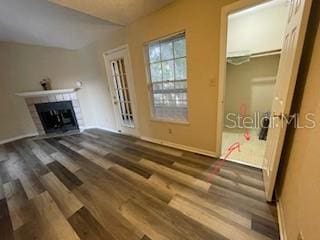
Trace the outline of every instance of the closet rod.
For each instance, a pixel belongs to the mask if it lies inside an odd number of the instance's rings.
[[[258,57],[269,56],[279,54],[281,54],[281,49],[279,49],[275,50],[267,51],[263,52],[255,53],[250,56],[250,58],[254,58]]]

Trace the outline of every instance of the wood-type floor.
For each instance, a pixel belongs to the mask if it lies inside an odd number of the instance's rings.
[[[275,205],[265,203],[261,171],[226,161],[219,172],[215,167],[221,165],[219,160],[142,141],[138,139],[96,129],[92,129],[80,134],[43,139],[29,138],[17,141],[0,146],[0,239],[9,240],[13,239],[62,240],[84,239],[93,240],[146,240],[150,239],[157,240],[224,240],[228,239],[241,240],[280,239]]]

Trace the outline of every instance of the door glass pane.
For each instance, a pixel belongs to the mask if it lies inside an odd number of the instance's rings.
[[[132,108],[131,104],[127,78],[126,74],[126,70],[125,63],[123,58],[122,58],[115,60],[111,61],[111,66],[115,91],[115,96],[117,99],[116,105],[117,103],[118,107],[121,123],[123,126],[130,127],[134,127],[134,122]]]

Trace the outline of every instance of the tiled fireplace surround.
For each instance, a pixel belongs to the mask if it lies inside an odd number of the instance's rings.
[[[76,117],[78,124],[79,128],[82,129],[84,128],[84,123],[81,111],[80,105],[76,92],[72,92],[70,93],[62,93],[38,96],[26,97],[25,100],[32,118],[35,124],[38,134],[41,135],[45,134],[44,128],[43,127],[39,116],[36,109],[35,104],[42,103],[57,102],[68,101],[72,101],[72,103]]]

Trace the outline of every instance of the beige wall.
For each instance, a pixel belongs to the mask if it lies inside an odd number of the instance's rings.
[[[225,98],[225,115],[229,113],[239,113],[241,104],[245,104],[246,108],[246,114],[252,115],[257,112],[263,113],[270,112],[273,98],[273,91],[276,79],[280,55],[275,55],[269,56],[255,58],[251,58],[249,62],[238,65],[227,64],[227,74]]]
[[[11,68],[11,79],[8,91],[11,95],[11,99],[17,111],[19,119],[23,119],[22,128],[26,133],[34,132],[35,129],[23,101],[12,94],[18,91],[41,89],[38,83],[42,76],[48,76],[52,78],[54,88],[72,87],[76,81],[80,80],[84,82],[84,87],[79,93],[80,101],[86,126],[97,126],[106,128],[115,129],[115,125],[109,90],[107,85],[102,53],[107,50],[128,43],[131,55],[137,100],[140,132],[142,136],[171,142],[196,148],[215,153],[215,144],[218,70],[219,60],[219,47],[220,15],[221,7],[233,1],[229,0],[220,1],[202,0],[201,4],[193,0],[179,0],[148,16],[143,18],[128,26],[127,31],[123,30],[116,32],[110,37],[95,43],[78,51],[69,51],[58,49],[12,44],[10,48],[12,53],[10,60]],[[189,124],[185,125],[151,121],[144,60],[143,46],[145,42],[185,29],[187,41],[188,87],[189,109]],[[172,133],[168,133],[170,128]]]
[[[115,128],[113,112],[107,85],[103,60],[102,52],[126,43],[127,37],[131,53],[138,105],[141,135],[195,147],[215,152],[216,117],[219,46],[220,11],[221,6],[231,1],[222,1],[202,0],[201,4],[193,0],[178,1],[159,11],[147,17],[141,19],[128,27],[128,37],[125,31],[116,32],[109,38],[95,43],[78,51],[73,51],[16,44],[0,43],[0,140],[35,131],[23,100],[13,94],[18,91],[33,90],[40,89],[39,80],[44,76],[51,76],[55,88],[73,87],[76,81],[80,80],[84,81],[84,87],[79,94],[86,126],[95,125],[108,128]],[[320,232],[318,225],[320,221],[319,201],[320,197],[320,171],[319,156],[320,126],[313,130],[303,129],[296,129],[292,139],[292,145],[288,146],[286,166],[282,171],[282,184],[278,187],[283,210],[288,239],[297,239],[298,232],[302,229],[305,239],[309,240],[318,239]],[[147,91],[143,51],[144,42],[181,30],[186,30],[187,41],[188,67],[189,125],[183,125],[150,121],[149,103]],[[320,120],[319,78],[320,74],[320,30],[318,29],[317,37],[301,105],[301,113],[315,111],[318,124]],[[168,134],[168,128],[172,128],[172,134]],[[319,3],[316,11],[320,12]]]
[[[319,222],[320,224],[320,209],[319,205],[320,197],[320,160],[319,162],[320,150],[319,146],[320,138],[320,99],[319,90],[320,86],[319,82],[320,78],[320,28],[319,24],[320,18],[320,2],[318,0],[313,6],[314,14],[312,18],[304,52],[294,100],[294,112],[300,112],[301,125],[305,123],[303,119],[304,114],[309,113],[314,113],[317,126],[315,129],[292,129],[287,136],[280,183],[278,187],[283,213],[285,226],[288,240],[297,239],[299,231],[302,231],[305,240],[315,240],[319,239],[320,233]],[[314,30],[316,34],[314,47],[311,40]],[[311,55],[311,63],[308,62]]]
[[[0,131],[0,142],[4,140],[23,135],[36,133],[36,129],[30,116],[27,108],[24,99],[15,95],[16,92],[24,91],[41,90],[39,82],[44,76],[49,76],[52,80],[52,87],[56,89],[59,88],[71,88],[76,87],[76,82],[81,80],[84,84],[78,95],[86,127],[95,127],[114,128],[114,117],[108,90],[107,81],[103,61],[102,52],[125,43],[125,31],[122,30],[115,33],[109,39],[104,39],[78,51],[73,51],[62,49],[10,43],[0,43],[0,61],[1,65],[0,84],[0,114],[1,118]]]
[[[149,16],[139,20],[128,27],[128,40],[133,68],[134,77],[138,107],[140,126],[140,134],[146,137],[158,139],[193,147],[213,152],[215,152],[216,138],[217,90],[219,59],[219,39],[221,7],[231,2],[227,0],[222,1],[202,0],[200,5],[199,1],[189,0],[184,0],[175,2]],[[190,124],[186,125],[158,122],[150,120],[151,115],[150,111],[144,59],[143,45],[147,42],[182,30],[186,31],[187,52],[189,117]],[[172,134],[168,133],[171,128]]]
[[[4,48],[0,43],[0,71],[1,75],[0,76],[0,124],[0,142],[5,139],[11,138],[22,133],[22,129],[20,125],[20,122],[14,110],[12,103],[9,99],[10,99],[10,95],[7,89],[7,81],[6,81],[9,77],[9,73],[7,70],[9,67],[7,59],[8,55],[7,57],[8,52]]]
[[[1,118],[1,125],[6,127],[6,134],[1,133],[0,137],[0,141],[22,135],[36,133],[36,129],[26,106],[24,99],[15,95],[16,92],[32,90],[42,90],[39,82],[44,76],[48,76],[53,80],[52,84],[54,88],[70,88],[75,86],[75,82],[81,79],[78,73],[79,63],[76,52],[60,49],[10,43],[0,43],[2,51],[6,54],[1,57],[1,61],[6,62],[6,67],[1,73],[1,79],[6,87],[1,89],[1,94],[10,107],[11,114],[7,114],[5,118]],[[4,109],[2,107],[1,113]]]
[[[9,99],[10,99],[10,94],[6,91],[6,87],[4,84],[3,79],[1,79],[0,84],[0,137],[0,142],[4,140],[9,139],[22,134],[24,133],[24,131],[12,103]]]
[[[89,93],[85,102],[83,102],[83,106],[88,110],[85,116],[86,119],[90,119],[93,115],[95,120],[90,123],[86,122],[87,127],[95,126],[115,130],[116,128],[113,108],[108,84],[105,65],[103,57],[103,53],[107,51],[118,47],[127,43],[126,29],[122,29],[115,32],[109,37],[98,41],[77,51],[81,60],[81,77],[89,84],[87,86]]]

